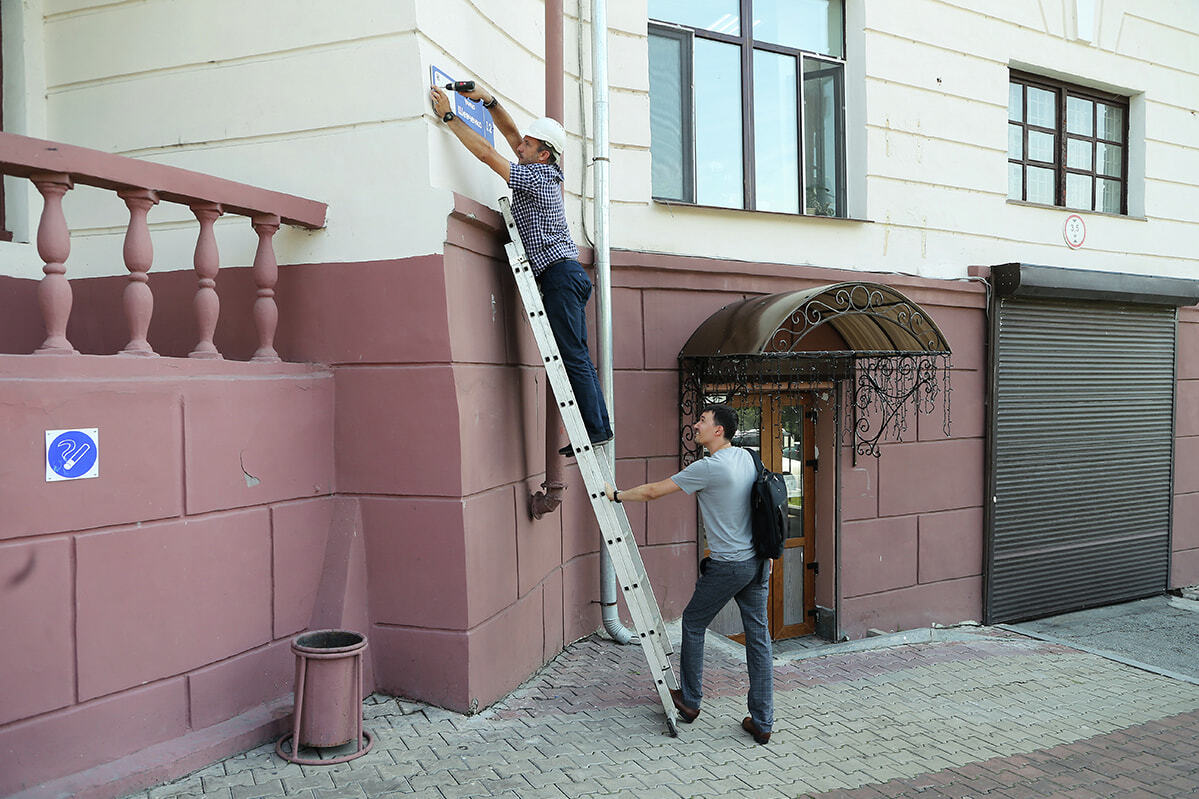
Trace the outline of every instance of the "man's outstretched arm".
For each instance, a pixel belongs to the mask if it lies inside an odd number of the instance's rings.
[[[455,116],[447,125],[467,150],[498,174],[507,185],[510,177],[510,162],[460,119]],[[433,86],[430,95],[435,113],[440,117],[452,110],[447,96],[439,87]]]
[[[610,501],[617,498],[622,502],[627,500],[632,501],[642,501],[647,502],[681,490],[678,484],[670,478],[652,483],[648,483],[627,489],[616,489],[609,484],[605,484],[605,494]]]

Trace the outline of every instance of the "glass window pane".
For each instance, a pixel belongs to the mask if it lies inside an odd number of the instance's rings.
[[[1035,167],[1027,167],[1027,200],[1031,202],[1054,205],[1054,170]]]
[[[784,548],[783,557],[783,625],[803,624],[807,619],[805,612],[805,604],[803,592],[804,586],[804,576],[806,572],[804,560],[804,548],[799,546]]]
[[[736,0],[649,0],[648,9],[648,18],[733,35],[740,35],[740,3]]]
[[[687,201],[693,200],[686,185],[687,163],[690,157],[688,144],[684,142],[683,89],[681,80],[683,43],[678,38],[653,35],[649,35],[649,45],[652,187],[652,196]]]
[[[1093,102],[1082,98],[1067,96],[1067,131],[1088,136],[1092,135],[1093,123]]]
[[[1054,163],[1055,135],[1031,130],[1028,133],[1028,159]]]
[[[842,0],[755,0],[753,7],[753,37],[759,41],[777,44],[842,58]]]
[[[1122,185],[1120,181],[1099,178],[1098,182],[1095,210],[1112,213],[1121,213]]]
[[[756,190],[756,207],[760,210],[799,213],[799,178],[798,117],[796,63],[795,57],[754,50],[754,142]]]
[[[1071,138],[1067,140],[1067,166],[1072,168],[1092,170],[1092,152],[1093,146],[1091,141],[1075,139]]]
[[[1023,85],[1012,82],[1009,86],[1009,120],[1014,121],[1023,121]]]
[[[1056,96],[1054,92],[1030,86],[1027,89],[1027,123],[1043,127],[1052,128],[1056,126]]]
[[[1023,200],[1023,168],[1021,164],[1008,162],[1008,175],[1009,183],[1007,195],[1009,199],[1019,200]]]
[[[1101,103],[1098,105],[1097,126],[1096,136],[1100,138],[1123,142],[1124,113],[1122,108]]]
[[[737,208],[743,207],[742,126],[740,50],[739,46],[696,38],[694,42],[694,93],[696,185],[696,203]]]
[[[788,493],[789,513],[788,538],[803,538],[805,534],[803,507],[804,500],[803,491],[804,486],[805,446],[803,439],[804,425],[804,405],[786,405],[781,408],[780,441],[782,459],[780,471],[785,477]]]
[[[1097,157],[1096,161],[1097,171],[1102,174],[1118,177],[1122,176],[1122,147],[1115,145],[1097,143]]]
[[[1023,127],[1019,125],[1013,125],[1009,124],[1008,129],[1009,136],[1008,143],[1008,155],[1010,158],[1023,159]]]
[[[1081,209],[1091,209],[1092,205],[1091,201],[1092,177],[1088,175],[1080,175],[1072,173],[1066,173],[1066,206]]]
[[[827,216],[839,215],[839,190],[842,172],[839,143],[841,106],[839,93],[843,70],[841,65],[805,58],[803,62],[804,78],[804,93],[805,213]]]

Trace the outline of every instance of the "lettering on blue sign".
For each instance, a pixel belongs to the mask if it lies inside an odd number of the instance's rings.
[[[483,107],[481,103],[473,101],[459,93],[453,92],[454,113],[469,127],[485,139],[489,145],[494,146],[494,124],[489,111]],[[443,88],[448,84],[454,82],[453,78],[435,66],[430,66],[430,72],[433,85]]]

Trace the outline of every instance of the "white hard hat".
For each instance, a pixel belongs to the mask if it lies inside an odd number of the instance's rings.
[[[560,157],[564,152],[566,140],[566,135],[562,125],[556,120],[546,117],[535,119],[528,128],[527,135],[541,141],[548,147],[553,150],[556,155]]]

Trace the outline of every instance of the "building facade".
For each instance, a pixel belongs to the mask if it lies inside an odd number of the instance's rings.
[[[484,82],[521,125],[558,108],[568,133],[566,211],[588,264],[595,231],[590,3],[356,0],[352,3],[0,0],[5,241],[0,250],[0,631],[26,644],[0,653],[0,791],[103,796],[189,770],[280,733],[290,711],[291,637],[302,630],[344,626],[367,633],[369,687],[467,712],[494,702],[599,622],[598,538],[575,468],[563,466],[564,504],[537,519],[528,510],[562,433],[547,421],[545,378],[506,269],[496,200],[507,188],[460,146],[427,105],[431,70]],[[685,429],[702,401],[726,400],[741,409],[743,443],[793,479],[792,538],[772,585],[772,632],[839,638],[969,620],[1000,622],[1126,599],[1199,582],[1199,257],[1199,135],[1199,12],[1188,4],[1086,0],[822,2],[648,0],[608,8],[614,405],[618,483],[663,479],[696,456]],[[677,617],[688,599],[704,544],[692,501],[680,495],[629,510],[664,616]],[[46,481],[47,430],[98,429],[99,477]]]

